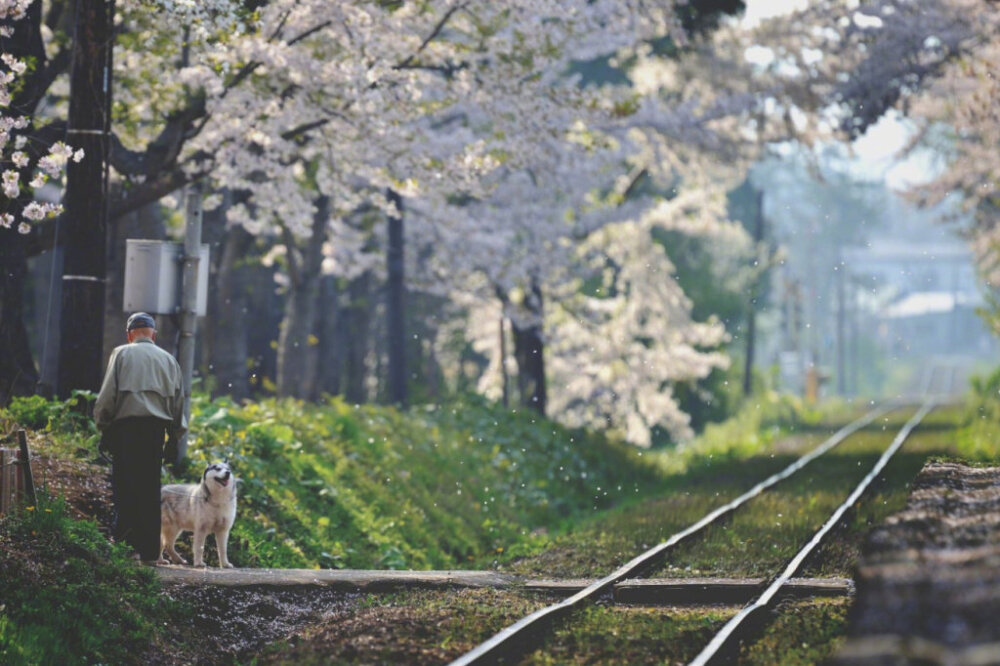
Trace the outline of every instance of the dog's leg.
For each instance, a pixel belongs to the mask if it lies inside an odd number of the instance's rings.
[[[163,552],[169,543],[166,533],[161,528],[160,539],[160,551],[156,563],[160,565],[169,564],[168,560],[163,557]]]
[[[181,530],[165,529],[161,534],[161,544],[165,544],[166,551],[171,561],[175,564],[187,564],[187,561],[175,550],[175,542]]]
[[[224,529],[214,532],[219,558],[219,562],[220,568],[234,568],[227,558],[227,544],[229,532],[229,528],[222,528]]]
[[[193,546],[193,566],[198,567],[204,567],[206,565],[203,559],[205,541],[207,536],[207,532],[199,528],[194,531]]]

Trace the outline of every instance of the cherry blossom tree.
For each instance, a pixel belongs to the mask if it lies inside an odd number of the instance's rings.
[[[318,265],[345,272],[369,240],[349,222],[358,210],[380,210],[384,219],[401,213],[385,194],[397,191],[406,202],[407,237],[441,245],[443,263],[456,245],[440,239],[470,240],[479,256],[465,250],[474,269],[457,266],[456,277],[478,271],[489,276],[489,297],[502,301],[522,338],[514,353],[524,364],[544,358],[541,343],[549,314],[544,307],[563,282],[583,281],[596,264],[573,246],[621,222],[620,237],[635,239],[650,230],[641,213],[655,202],[629,199],[630,184],[651,173],[668,182],[687,170],[689,157],[672,144],[720,148],[719,129],[746,108],[747,100],[711,94],[711,87],[697,80],[622,86],[583,87],[569,73],[574,63],[609,57],[649,64],[649,40],[668,38],[675,47],[688,42],[684,11],[678,13],[674,4],[599,0],[516,0],[507,3],[467,0],[399,4],[274,0],[249,11],[236,1],[129,0],[121,4],[116,66],[115,136],[111,156],[117,195],[111,206],[113,217],[157,201],[195,179],[208,180],[211,190],[234,193],[227,222],[279,245],[286,259],[291,303]],[[281,347],[302,352],[308,347],[291,334],[309,335],[308,307],[290,308]],[[615,256],[654,263],[669,272],[662,256],[634,241]],[[720,339],[717,325],[689,326],[681,346]],[[544,364],[523,375],[543,378],[525,393],[533,396],[544,383]],[[641,295],[631,269],[621,292]],[[669,320],[682,327],[683,298]],[[645,409],[643,424],[656,423],[658,410]],[[599,310],[602,303],[580,301],[574,308]],[[283,365],[283,369],[309,367],[289,357]],[[639,323],[648,315],[635,315],[636,337],[645,336]],[[719,364],[712,356],[692,373]],[[213,194],[205,204],[210,209],[224,198]],[[317,261],[316,247],[323,247],[325,261]],[[592,331],[605,324],[594,314]]]
[[[704,234],[728,230],[717,238],[747,246],[745,235],[725,220],[723,197],[707,195],[709,179],[699,183],[696,154],[721,143],[705,126],[705,118],[685,108],[657,114],[654,124],[638,108],[616,126],[606,117],[589,119],[603,126],[603,133],[576,126],[564,136],[551,136],[534,164],[500,168],[488,196],[472,200],[422,201],[409,206],[437,224],[425,226],[440,256],[433,279],[463,289],[463,301],[472,311],[469,332],[478,348],[492,359],[480,389],[499,398],[509,374],[516,373],[522,405],[542,412],[551,396],[554,416],[579,425],[617,426],[635,443],[649,445],[651,428],[662,427],[679,439],[691,433],[670,391],[670,382],[697,379],[726,364],[725,356],[711,351],[725,339],[719,323],[696,324],[662,247],[653,241],[653,228]],[[687,164],[680,196],[632,196],[637,184],[653,174],[676,187],[679,182],[677,164]],[[514,363],[508,369],[503,331],[497,336],[497,322],[510,321]],[[684,142],[666,139],[664,128],[688,137]],[[601,284],[595,293],[587,293],[588,285]]]
[[[0,404],[5,403],[12,394],[33,392],[37,378],[23,324],[23,283],[27,268],[25,259],[27,247],[34,239],[28,236],[39,222],[59,214],[62,208],[57,202],[58,185],[69,160],[79,161],[84,157],[82,151],[74,151],[64,140],[65,131],[37,113],[47,87],[64,67],[68,58],[68,49],[57,50],[51,55],[46,51],[39,26],[42,22],[42,3],[28,0],[7,0],[0,3],[0,144],[2,202],[0,206]],[[56,21],[50,12],[49,20]]]
[[[478,2],[448,2],[390,7],[366,3],[341,3],[332,14],[318,12],[308,3],[270,2],[247,20],[231,5],[213,4],[212,28],[175,35],[174,42],[184,39],[188,64],[178,72],[176,85],[157,81],[168,90],[197,89],[198,95],[175,93],[167,126],[151,144],[163,145],[183,133],[184,147],[160,151],[176,155],[174,167],[147,181],[150,160],[131,159],[131,166],[141,166],[120,210],[166,192],[189,178],[208,176],[218,187],[250,193],[245,202],[229,210],[229,219],[256,233],[279,235],[273,222],[280,219],[282,240],[310,237],[314,192],[330,198],[331,225],[364,204],[393,211],[384,193],[396,188],[406,193],[429,190],[475,192],[477,179],[500,163],[524,159],[533,147],[526,139],[526,117],[542,128],[564,124],[585,98],[566,85],[557,90],[552,78],[568,61],[663,31],[676,30],[671,10],[609,2],[562,2],[505,4]],[[181,26],[204,17],[203,10],[160,3],[160,7],[176,13]],[[128,25],[140,36],[160,29],[140,14]],[[130,72],[153,68],[135,54],[127,65]],[[191,130],[179,133],[171,124],[189,121],[198,118]],[[121,160],[123,176],[129,179],[129,160]],[[243,31],[237,43],[227,37]],[[132,108],[144,108],[137,95]],[[349,239],[329,238],[337,246]]]

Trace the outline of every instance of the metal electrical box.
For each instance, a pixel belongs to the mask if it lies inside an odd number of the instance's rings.
[[[174,314],[180,311],[181,293],[183,244],[164,241],[127,239],[126,244],[123,309],[127,312],[142,311],[153,314]],[[201,244],[199,254],[196,316],[204,316],[207,310],[208,275],[209,271],[209,245]]]

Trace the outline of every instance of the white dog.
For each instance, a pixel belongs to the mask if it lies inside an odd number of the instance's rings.
[[[195,566],[205,566],[203,552],[206,538],[209,533],[214,533],[219,557],[220,567],[233,568],[227,557],[227,540],[236,515],[236,486],[238,480],[227,463],[214,463],[206,469],[199,484],[176,484],[163,486],[161,490],[161,559],[157,562],[165,565],[168,561],[162,558],[164,548],[174,565],[188,563],[175,551],[174,544],[181,531],[190,531],[194,533],[192,549]]]

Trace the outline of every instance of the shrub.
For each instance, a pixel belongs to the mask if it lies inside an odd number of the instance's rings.
[[[96,523],[76,521],[69,516],[63,501],[42,497],[36,506],[29,506],[0,520],[0,644],[0,664],[143,663],[143,654],[157,638],[165,621],[184,612],[178,604],[160,596],[153,571],[139,566],[129,559],[127,547],[110,544],[97,529]]]
[[[6,417],[22,427],[39,430],[43,428],[56,433],[90,436],[96,434],[96,429],[90,416],[88,406],[96,399],[96,395],[89,391],[75,390],[69,399],[64,401],[47,399],[41,396],[24,396],[14,397],[9,405],[0,412]]]
[[[958,452],[971,461],[996,461],[1000,456],[1000,367],[987,376],[974,376],[971,381],[971,392],[963,426],[957,436]]]

